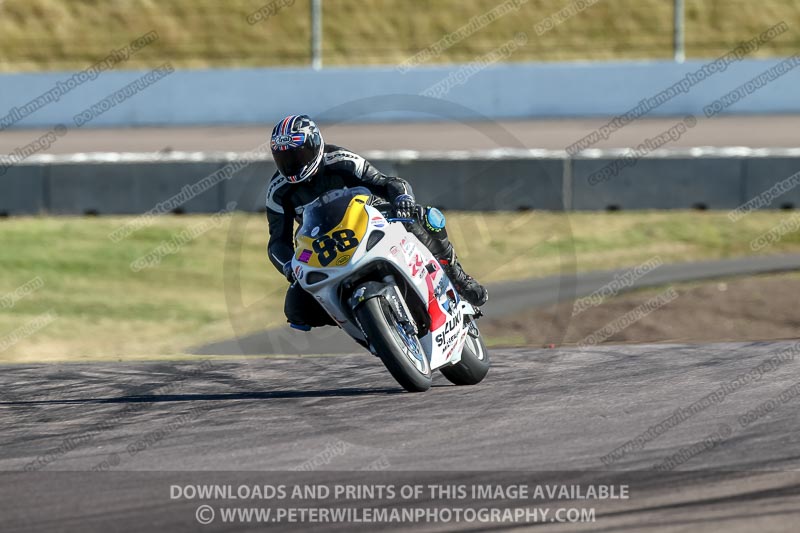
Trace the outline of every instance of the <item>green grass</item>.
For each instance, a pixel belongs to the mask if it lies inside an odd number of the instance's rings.
[[[283,324],[282,304],[286,283],[266,259],[267,231],[263,216],[236,215],[214,226],[206,216],[163,217],[117,244],[107,236],[131,218],[0,218],[0,299],[38,275],[45,285],[10,308],[0,306],[0,344],[13,331],[47,312],[55,313],[56,321],[0,352],[0,362],[163,357],[184,352],[187,347]],[[749,242],[791,215],[779,212],[757,212],[734,224],[721,212],[661,212],[450,214],[448,227],[467,271],[487,283],[581,270],[594,270],[634,265],[658,256],[666,262],[750,255]],[[201,225],[210,229],[151,268],[134,273],[129,265],[183,230]],[[800,234],[789,234],[761,253],[800,252]]]
[[[119,68],[146,68],[171,60],[176,67],[304,65],[309,64],[309,0],[286,0],[287,5],[262,22],[250,25],[246,17],[271,2],[264,0],[115,0],[5,0],[0,6],[0,71],[27,71],[49,69],[80,70],[144,33],[156,30],[161,38]],[[565,0],[530,0],[514,11],[477,30],[430,61],[437,63],[469,61],[502,45],[522,31],[530,36],[527,45],[513,54],[509,61],[545,60],[670,58],[672,53],[672,0],[601,0],[538,37],[534,27],[572,2]],[[358,64],[397,64],[503,3],[499,0],[323,0],[324,62],[329,65]],[[691,57],[714,57],[783,20],[791,30],[757,52],[756,56],[792,55],[800,46],[800,34],[796,30],[800,15],[800,4],[792,0],[686,0],[687,53]]]

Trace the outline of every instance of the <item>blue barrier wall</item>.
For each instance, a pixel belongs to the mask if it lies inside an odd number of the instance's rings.
[[[235,69],[176,71],[97,117],[88,126],[119,127],[157,125],[269,124],[287,113],[302,111],[329,121],[353,120],[372,121],[427,119],[448,119],[612,116],[628,111],[645,98],[652,97],[703,66],[707,62],[695,60],[682,64],[666,61],[589,63],[505,64],[492,66],[465,78],[463,65],[419,67],[403,73],[392,67],[333,68],[316,71],[305,68]],[[97,79],[87,81],[17,123],[14,127],[51,127],[57,124],[73,125],[74,116],[143,75],[142,71],[103,72]],[[714,74],[650,112],[650,115],[702,115],[704,106],[778,63],[779,59],[741,60]],[[800,68],[791,71],[726,109],[724,113],[800,113]],[[0,114],[31,101],[73,75],[70,73],[0,74]],[[458,106],[441,113],[433,101],[410,98],[448,78],[462,80],[441,97]]]

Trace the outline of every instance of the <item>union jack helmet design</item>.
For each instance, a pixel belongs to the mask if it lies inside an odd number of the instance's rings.
[[[290,115],[278,122],[273,129],[271,137],[271,151],[279,172],[291,182],[296,183],[303,181],[314,175],[321,163],[323,157],[324,143],[318,127],[307,115]]]

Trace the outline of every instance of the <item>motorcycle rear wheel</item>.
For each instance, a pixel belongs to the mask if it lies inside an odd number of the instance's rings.
[[[367,301],[356,310],[357,317],[370,343],[387,369],[397,382],[408,392],[424,392],[431,388],[432,381],[432,373],[429,362],[418,338],[407,333],[397,319],[388,301],[382,297],[376,297]]]
[[[473,324],[472,326],[478,335],[468,334],[462,353],[460,362],[454,365],[447,366],[440,368],[441,373],[452,383],[456,385],[474,385],[480,383],[488,373],[490,366],[490,360],[488,350],[477,327]]]

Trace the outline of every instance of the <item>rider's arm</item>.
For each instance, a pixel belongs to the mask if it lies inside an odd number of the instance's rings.
[[[279,272],[283,273],[283,268],[286,262],[291,260],[294,254],[293,243],[294,210],[284,205],[282,191],[286,180],[281,176],[275,176],[269,185],[267,196],[267,215],[270,235],[268,247],[268,254],[270,260]]]
[[[390,202],[394,202],[397,197],[405,194],[414,197],[413,191],[410,184],[405,180],[401,178],[388,176],[383,174],[374,167],[367,161],[365,161],[365,171],[362,180],[373,193],[378,195]]]
[[[269,258],[278,271],[283,273],[286,262],[291,260],[293,256],[293,217],[274,212],[268,209],[267,214],[269,225],[269,231],[270,235],[268,247]]]
[[[343,175],[350,180],[349,186],[366,186],[373,194],[393,203],[397,197],[404,194],[413,196],[413,192],[410,184],[401,178],[388,176],[382,173],[365,159],[359,155],[340,147],[332,147],[335,149],[325,154],[326,162],[326,168]]]

